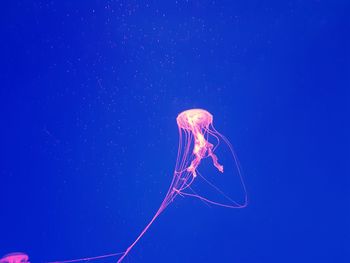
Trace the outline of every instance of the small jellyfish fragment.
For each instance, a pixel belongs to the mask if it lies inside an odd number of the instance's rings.
[[[30,263],[29,260],[29,258],[27,254],[20,252],[13,252],[15,253],[11,253],[7,254],[0,259],[0,263]]]

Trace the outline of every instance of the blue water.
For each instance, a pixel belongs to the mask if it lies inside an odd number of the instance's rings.
[[[123,251],[135,238],[156,212],[171,182],[178,146],[177,114],[189,108],[204,108],[213,114],[215,127],[231,140],[240,160],[249,196],[249,207],[242,209],[228,209],[206,205],[195,199],[178,197],[158,219],[126,258],[126,262],[350,262],[350,218],[348,182],[350,156],[349,149],[350,41],[349,1],[14,1],[3,7],[1,16],[0,133],[0,255],[21,250],[28,254],[32,263],[79,258]],[[115,257],[98,262],[116,262]]]

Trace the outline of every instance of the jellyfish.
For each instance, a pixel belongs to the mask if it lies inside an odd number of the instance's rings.
[[[119,263],[126,257],[131,250],[138,242],[158,217],[174,199],[177,195],[194,197],[210,204],[230,208],[243,208],[247,206],[247,191],[243,179],[240,166],[236,155],[231,144],[226,137],[219,133],[213,125],[213,116],[207,111],[203,109],[192,109],[181,112],[176,118],[179,132],[179,140],[178,151],[174,174],[169,188],[159,208],[150,221],[117,261]],[[228,201],[227,203],[223,203],[211,200],[194,192],[191,188],[192,184],[199,174],[198,168],[202,160],[207,157],[211,158],[214,166],[220,173],[224,173],[224,166],[220,164],[217,156],[214,152],[221,139],[227,144],[232,155],[244,193],[244,200],[241,204],[233,200],[225,194],[203,177],[202,178],[218,191],[225,196]],[[213,137],[217,144],[215,145],[210,142]],[[187,191],[192,190],[192,193]]]
[[[15,253],[11,253],[4,256],[0,259],[0,263],[30,263],[29,260],[29,258],[27,254],[20,252],[13,252]]]
[[[125,251],[106,255],[61,261],[54,261],[46,263],[70,263],[84,261],[88,261],[110,257],[120,256],[117,263],[122,262],[159,216],[178,195],[197,198],[206,203],[228,208],[243,208],[247,206],[248,201],[246,187],[244,183],[239,162],[231,144],[226,137],[219,133],[213,125],[213,116],[207,111],[203,109],[192,109],[181,112],[176,119],[179,132],[179,139],[178,150],[175,167],[172,180],[168,190],[162,202],[153,217],[136,238],[127,248]],[[199,173],[198,168],[202,160],[206,158],[210,158],[214,166],[220,173],[224,173],[224,166],[220,163],[215,151],[221,141],[225,142],[232,155],[244,196],[243,201],[239,203],[235,201]],[[214,201],[207,197],[199,195],[193,190],[191,186],[198,177],[202,178],[207,183],[225,197],[226,202]],[[0,263],[28,263],[28,256],[23,253],[11,253],[0,260]]]

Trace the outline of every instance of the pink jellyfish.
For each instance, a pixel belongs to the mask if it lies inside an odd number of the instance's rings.
[[[211,204],[231,208],[244,208],[247,204],[247,197],[246,188],[241,173],[239,164],[237,158],[229,141],[213,127],[213,117],[208,111],[201,109],[190,109],[180,113],[177,118],[177,123],[179,131],[179,144],[176,164],[172,182],[166,195],[157,212],[131,245],[130,245],[119,259],[118,263],[122,261],[145,233],[157,218],[174,199],[178,195],[194,197]],[[244,193],[244,201],[241,205],[225,195],[229,203],[220,203],[201,196],[195,193],[189,193],[184,190],[191,189],[191,185],[199,173],[197,169],[202,159],[207,157],[211,158],[214,166],[223,174],[225,168],[219,163],[218,158],[214,152],[221,138],[227,144],[232,154],[238,173],[239,177]],[[209,142],[209,137],[213,137],[217,142],[216,146]],[[223,194],[222,192],[203,177],[202,178],[218,191]]]
[[[13,252],[15,253],[11,253],[4,256],[0,259],[0,263],[31,263],[27,260],[29,260],[29,256],[24,253],[18,252]]]

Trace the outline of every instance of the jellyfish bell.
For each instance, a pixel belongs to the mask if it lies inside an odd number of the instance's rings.
[[[0,263],[30,263],[29,260],[29,258],[27,254],[20,252],[13,252],[15,253],[11,253],[7,254],[0,259]]]
[[[208,128],[210,124],[211,124],[213,120],[213,116],[207,111],[202,109],[191,109],[182,112],[178,115],[177,119],[177,123],[179,127],[180,128],[188,130],[192,130],[192,131],[197,128]]]

